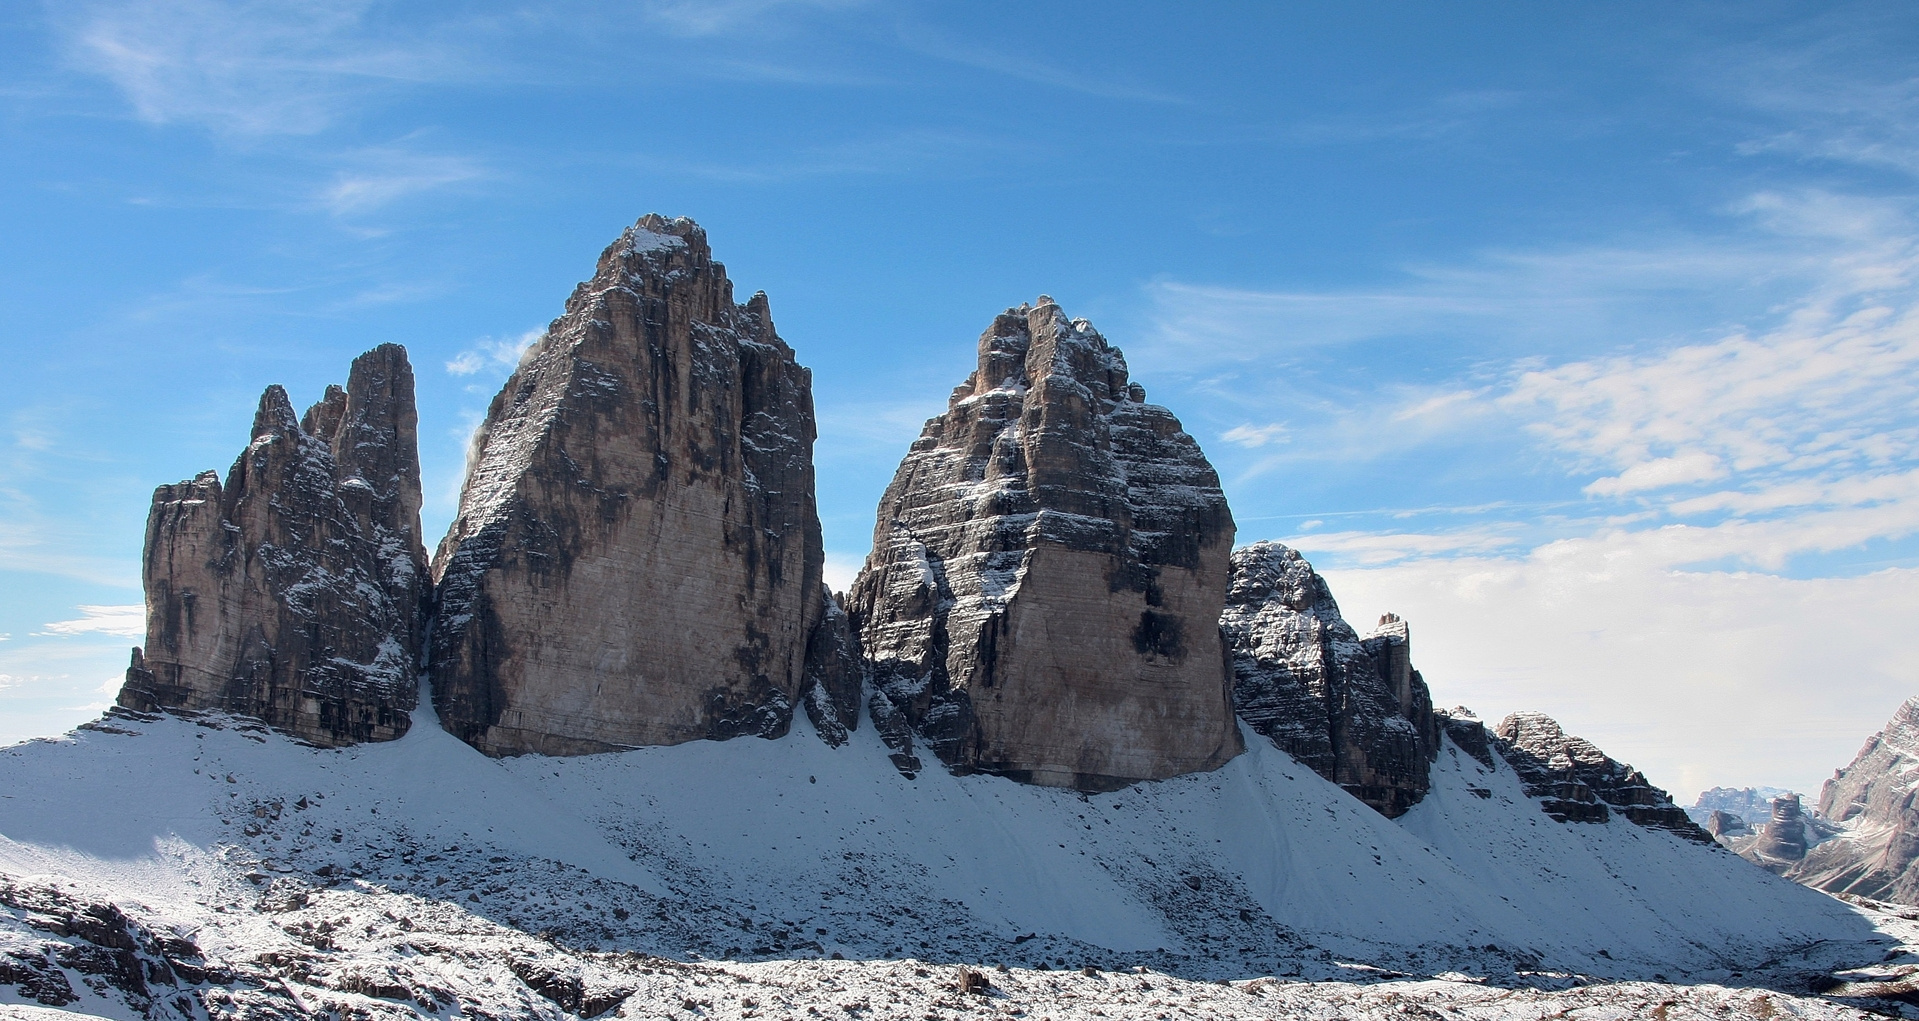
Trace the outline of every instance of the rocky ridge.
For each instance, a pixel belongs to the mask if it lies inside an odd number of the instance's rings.
[[[298,418],[283,388],[270,386],[260,400],[249,445],[222,480],[212,471],[156,491],[148,519],[143,570],[148,619],[145,646],[135,649],[117,703],[131,710],[218,710],[252,716],[301,739],[330,746],[404,735],[418,691],[417,674],[426,611],[427,563],[418,520],[421,502],[413,373],[403,348],[388,343],[354,360],[346,387],[329,386],[323,399]]]
[[[477,435],[458,514],[433,562],[440,598],[431,654],[435,704],[446,727],[487,754],[579,754],[708,738],[783,735],[803,695],[809,644],[832,652],[832,641],[814,642],[814,626],[826,618],[812,456],[815,428],[808,372],[776,333],[764,293],[735,304],[731,283],[695,222],[648,215],[602,252],[593,279],[581,285],[493,402]]]
[[[1214,470],[1174,416],[1129,379],[1123,355],[1083,319],[1071,319],[1047,296],[1000,314],[979,339],[977,367],[915,441],[879,504],[873,549],[849,596],[849,610],[874,676],[871,713],[904,772],[921,768],[916,748],[928,749],[947,767],[1093,791],[1218,767],[1240,751],[1218,621],[1229,578],[1233,522]]]
[[[1546,814],[1562,822],[1605,822],[1612,814],[1620,814],[1639,826],[1668,830],[1690,841],[1713,844],[1712,836],[1695,824],[1664,790],[1651,785],[1639,771],[1610,757],[1590,742],[1565,733],[1558,723],[1541,713],[1523,712],[1509,715],[1491,732],[1498,752],[1521,777],[1528,795],[1539,800]]]
[[[1234,704],[1240,719],[1299,761],[1388,817],[1397,817],[1421,799],[1427,790],[1429,765],[1439,748],[1439,726],[1424,679],[1411,667],[1409,631],[1405,622],[1390,614],[1364,639],[1344,620],[1327,584],[1297,551],[1270,540],[1242,547],[1232,553],[1233,579],[1220,625],[1235,668]]]

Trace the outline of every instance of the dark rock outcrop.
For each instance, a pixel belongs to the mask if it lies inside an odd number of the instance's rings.
[[[1823,786],[1817,812],[1805,821],[1809,850],[1783,874],[1790,879],[1824,891],[1919,906],[1919,793],[1910,779],[1919,765],[1919,697],[1905,702],[1882,731],[1871,737],[1850,765],[1839,771]]]
[[[808,373],[777,334],[763,293],[737,305],[723,266],[712,260],[704,231],[691,221],[649,215],[603,252],[592,280],[581,285],[493,402],[476,438],[458,513],[434,560],[439,605],[432,639],[434,700],[445,727],[486,754],[580,754],[698,739],[783,735],[802,694],[809,642],[825,614],[812,456],[815,428]]]
[[[1045,297],[1001,314],[979,340],[977,370],[952,394],[946,413],[927,422],[880,504],[873,550],[849,597],[849,607],[874,674],[873,719],[905,772],[920,768],[915,746],[924,746],[953,770],[992,772],[1035,783],[1095,790],[1215,768],[1241,751],[1230,705],[1230,674],[1218,631],[1234,528],[1216,473],[1177,419],[1129,380],[1123,356],[1084,320],[1071,320]]]
[[[427,565],[419,527],[420,489],[413,376],[403,348],[389,343],[355,359],[346,388],[328,387],[325,398],[297,419],[284,389],[270,386],[260,401],[249,445],[222,482],[214,472],[156,490],[148,521],[143,576],[147,601],[147,644],[135,650],[117,703],[132,710],[219,710],[253,716],[286,733],[324,746],[396,738],[405,732],[418,694],[418,668],[425,617]]]
[[[1409,635],[1405,622],[1389,614],[1374,632],[1362,639],[1343,618],[1327,584],[1296,551],[1276,542],[1258,542],[1232,552],[1233,582],[1220,623],[1234,663],[1236,711],[1247,724],[1307,766],[1389,817],[1401,815],[1427,793],[1431,761],[1439,748],[1439,727],[1425,682],[1411,666]]]
[[[1652,786],[1641,773],[1628,765],[1612,759],[1589,741],[1566,734],[1557,722],[1535,711],[1510,714],[1493,732],[1498,753],[1518,772],[1528,795],[1539,800],[1546,814],[1562,822],[1605,822],[1614,812],[1641,826],[1668,830],[1688,840],[1711,844],[1712,837],[1691,820],[1663,789]]]

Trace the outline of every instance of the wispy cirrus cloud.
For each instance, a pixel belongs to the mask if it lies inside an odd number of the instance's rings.
[[[320,192],[320,202],[335,216],[353,216],[377,211],[399,200],[426,193],[481,181],[493,176],[493,171],[476,157],[461,154],[420,152],[404,141],[393,145],[362,149],[341,154],[336,159],[345,165]]]
[[[95,2],[57,10],[54,21],[65,33],[69,59],[79,68],[105,76],[124,94],[140,118],[159,124],[190,123],[231,136],[312,135],[328,128],[378,90],[400,85],[472,78],[483,63],[477,55],[429,28],[409,35],[383,19],[372,0],[294,0],[290,2],[223,2],[219,0],[159,0],[139,3]]]

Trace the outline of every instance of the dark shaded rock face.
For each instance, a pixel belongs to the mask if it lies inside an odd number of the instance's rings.
[[[1919,701],[1918,697],[1903,704],[1884,729],[1869,740],[1848,767],[1838,771],[1822,788],[1817,814],[1806,822],[1808,843],[1816,843],[1785,874],[1789,879],[1835,894],[1846,894],[1911,905],[1919,903],[1919,793],[1912,786],[1913,771],[1919,768]]]
[[[860,704],[866,681],[866,670],[856,634],[838,598],[822,585],[823,616],[812,632],[806,654],[803,702],[810,721],[823,739],[835,747],[845,743],[850,732],[858,726]]]
[[[1233,523],[1213,468],[1170,411],[1144,402],[1144,389],[1130,382],[1123,356],[1084,320],[1071,320],[1044,295],[1037,304],[1004,311],[978,341],[978,368],[952,395],[946,413],[928,422],[881,500],[873,550],[849,597],[849,608],[874,674],[873,717],[903,771],[919,769],[918,744],[956,771],[985,771],[1040,784],[1095,790],[1215,768],[1241,751],[1229,698],[1230,675],[1217,624],[1228,583]]]
[[[704,231],[691,221],[649,215],[603,252],[592,280],[581,285],[493,402],[477,436],[458,514],[435,559],[439,603],[433,637],[434,700],[445,728],[487,754],[580,754],[706,738],[784,734],[802,693],[809,640],[823,615],[821,538],[814,500],[811,376],[776,333],[764,294],[737,305],[723,266],[712,260]]]
[[[271,386],[261,398],[250,443],[222,483],[214,472],[156,490],[148,522],[143,575],[148,616],[146,646],[136,650],[117,703],[132,710],[222,710],[256,717],[277,729],[323,746],[392,739],[405,733],[418,691],[418,668],[425,617],[427,565],[419,528],[420,491],[413,375],[403,347],[385,344],[354,360],[346,389],[329,387],[325,398],[298,420],[283,388]]]
[[[1643,827],[1665,829],[1695,842],[1712,843],[1712,837],[1689,818],[1664,790],[1652,786],[1640,772],[1609,757],[1589,741],[1566,734],[1556,722],[1541,713],[1525,712],[1509,715],[1493,732],[1496,750],[1518,772],[1528,795],[1540,800],[1543,811],[1560,822],[1604,822],[1615,812]]]
[[[1408,627],[1390,614],[1363,640],[1343,618],[1326,583],[1296,551],[1276,542],[1259,542],[1232,552],[1233,580],[1220,625],[1234,664],[1236,711],[1247,724],[1304,764],[1387,816],[1396,817],[1418,802],[1429,788],[1429,768],[1439,746],[1439,729],[1426,685],[1411,665]]]

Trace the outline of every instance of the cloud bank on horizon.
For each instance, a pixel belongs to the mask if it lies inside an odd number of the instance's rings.
[[[468,435],[494,389],[618,228],[650,209],[696,217],[743,287],[767,289],[780,330],[815,371],[821,498],[832,580],[844,586],[866,552],[875,504],[900,454],[971,362],[972,339],[998,309],[1047,291],[1125,348],[1137,378],[1184,419],[1222,471],[1244,540],[1280,538],[1314,559],[1355,621],[1390,610],[1408,617],[1435,698],[1483,713],[1541,708],[1686,798],[1709,784],[1817,787],[1919,684],[1894,622],[1919,612],[1919,60],[1919,14],[1863,4],[1807,11],[1648,4],[1610,10],[1184,12],[1123,4],[1089,20],[1014,7],[833,2],[514,6],[169,0],[51,5],[1,22],[2,230],[26,241],[0,256],[6,362],[21,374],[0,425],[0,740],[57,732],[96,710],[138,634],[138,542],[150,487],[232,459],[260,388],[279,381],[309,399],[360,350],[390,339],[408,344],[420,374],[429,543],[451,515]]]

